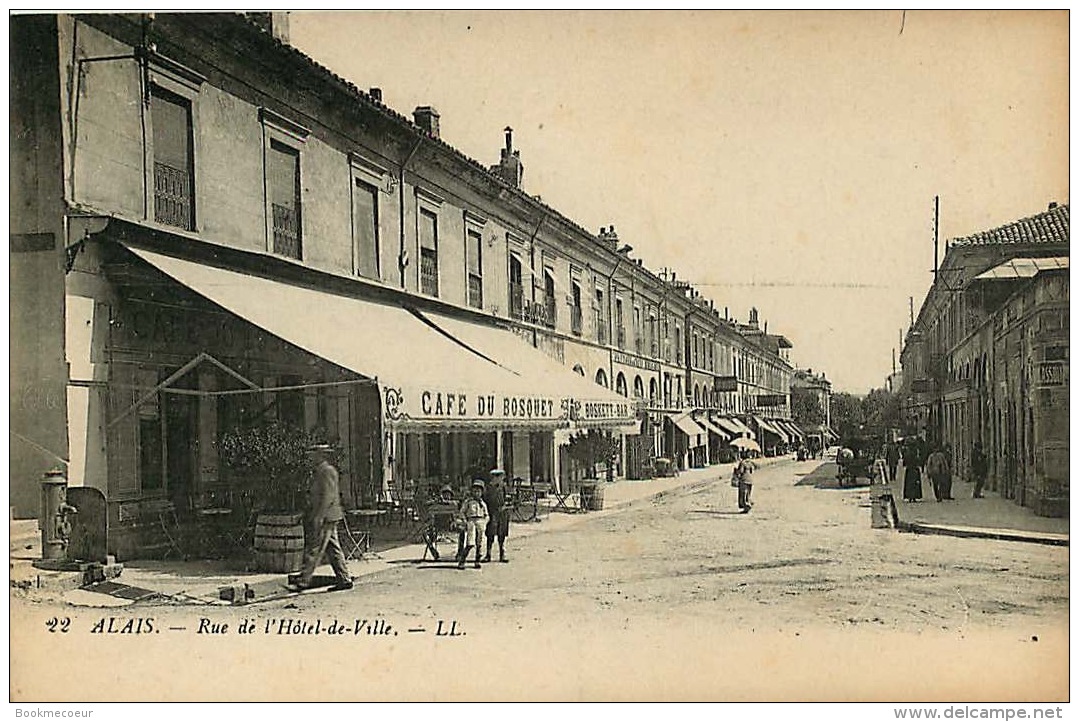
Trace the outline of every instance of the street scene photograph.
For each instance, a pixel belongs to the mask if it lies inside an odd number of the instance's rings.
[[[710,702],[736,718],[773,711],[857,718],[1062,719],[1070,701],[1069,11],[323,11],[15,13],[9,14],[9,706],[14,717],[99,714],[139,717],[168,702],[214,702],[207,713],[294,716],[306,702]]]

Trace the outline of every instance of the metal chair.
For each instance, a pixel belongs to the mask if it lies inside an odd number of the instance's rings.
[[[365,560],[371,553],[371,530],[360,528],[359,521],[362,517],[353,512],[360,510],[345,511],[344,519],[341,526],[343,534],[339,535],[346,560]]]

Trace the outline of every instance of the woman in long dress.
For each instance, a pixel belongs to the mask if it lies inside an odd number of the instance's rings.
[[[908,446],[904,448],[903,455],[904,476],[903,495],[904,500],[908,502],[914,502],[922,499],[921,463],[916,446]]]

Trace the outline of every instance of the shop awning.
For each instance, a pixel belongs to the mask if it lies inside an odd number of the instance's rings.
[[[694,421],[708,431],[724,439],[730,439],[732,435],[712,422],[705,416],[701,416],[694,419]]]
[[[786,434],[761,417],[757,417],[753,417],[759,428],[772,434],[778,437],[783,443],[787,443],[789,441]]]
[[[685,434],[694,442],[690,446],[696,446],[703,445],[700,436],[706,434],[706,430],[699,425],[688,412],[677,415],[668,415],[674,425]]]
[[[756,434],[740,420],[735,417],[716,417],[716,421],[724,427],[729,429],[733,432],[735,436],[744,436],[752,439],[756,439]]]
[[[785,431],[786,430],[792,439],[803,439],[804,435],[798,427],[794,423],[784,419],[779,421]]]
[[[420,311],[419,315],[444,333],[452,337],[471,350],[489,359],[503,368],[529,380],[529,386],[533,393],[541,393],[567,400],[572,423],[579,428],[616,427],[621,431],[636,424],[639,432],[634,404],[628,399],[573,372],[558,361],[548,356],[507,329],[491,325],[484,325],[429,311]]]
[[[572,411],[546,375],[539,377],[533,368],[521,372],[508,365],[502,365],[433,326],[426,319],[401,306],[348,297],[131,248],[132,252],[167,275],[235,315],[300,348],[359,375],[376,379],[381,391],[384,422],[397,429],[544,429],[569,426]],[[628,400],[608,392],[593,394],[594,403],[608,404],[592,412],[612,415],[620,425],[634,421]],[[580,379],[566,369],[566,383]]]

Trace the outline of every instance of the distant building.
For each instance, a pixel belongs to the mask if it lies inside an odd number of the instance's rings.
[[[1043,213],[948,243],[946,254],[901,352],[903,415],[907,431],[924,435],[931,445],[951,444],[953,467],[961,477],[969,474],[972,444],[981,442],[990,461],[989,487],[1042,515],[1060,516],[1068,514],[1069,264],[1069,206],[1053,204]]]

